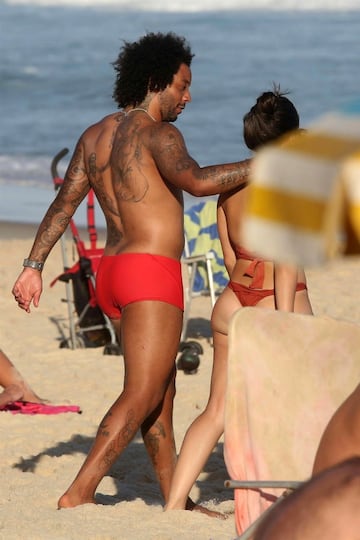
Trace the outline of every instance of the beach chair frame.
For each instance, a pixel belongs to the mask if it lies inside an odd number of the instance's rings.
[[[212,266],[212,262],[214,259],[214,253],[211,251],[198,255],[190,255],[187,239],[185,232],[184,255],[181,260],[183,264],[185,264],[188,271],[188,282],[185,286],[184,297],[185,295],[185,301],[183,325],[181,341],[185,341],[187,337],[188,325],[191,307],[192,299],[200,293],[194,292],[194,288],[196,275],[199,265],[204,265],[206,270],[211,304],[211,310],[214,306],[216,301],[215,294],[215,290]]]
[[[95,347],[104,345],[104,354],[117,355],[121,354],[121,348],[111,321],[101,310],[97,303],[95,293],[95,276],[104,249],[97,246],[97,232],[95,224],[94,206],[95,198],[92,188],[87,195],[87,214],[88,230],[90,246],[86,247],[73,218],[70,220],[69,227],[79,259],[74,265],[69,264],[66,246],[65,233],[60,239],[63,264],[63,272],[52,281],[50,286],[61,280],[65,285],[66,298],[69,329],[69,335],[64,337],[59,347],[74,349],[78,348]],[[51,165],[51,173],[56,193],[60,188],[64,180],[59,176],[57,168],[60,160],[68,153],[68,149],[64,147],[53,159]]]
[[[244,481],[227,479],[224,483],[225,488],[238,489],[255,489],[257,490],[263,488],[284,488],[285,490],[272,505],[267,508],[241,535],[237,536],[235,540],[250,540],[258,527],[263,520],[274,507],[293,491],[302,485],[304,483],[300,481]]]

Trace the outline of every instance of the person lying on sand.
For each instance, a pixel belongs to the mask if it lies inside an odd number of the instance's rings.
[[[35,403],[40,403],[44,401],[34,392],[27,382],[15,367],[6,354],[0,349],[0,385],[5,389],[0,394],[0,407],[4,407],[6,405],[20,400]]]

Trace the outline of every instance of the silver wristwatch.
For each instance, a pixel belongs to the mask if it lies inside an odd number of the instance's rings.
[[[23,267],[28,267],[32,268],[41,272],[43,270],[44,264],[45,263],[25,258],[23,262]]]

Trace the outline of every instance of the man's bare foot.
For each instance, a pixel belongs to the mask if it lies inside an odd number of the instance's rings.
[[[88,500],[84,499],[80,499],[79,497],[73,496],[68,492],[65,492],[60,498],[58,501],[58,509],[65,508],[71,508],[84,504],[96,504],[96,502],[94,498],[89,498]]]
[[[224,520],[228,519],[228,515],[221,513],[216,511],[210,510],[205,507],[195,503],[190,499],[188,499],[188,501],[186,505],[186,510],[194,511],[202,513],[210,517],[215,518],[222,520]]]

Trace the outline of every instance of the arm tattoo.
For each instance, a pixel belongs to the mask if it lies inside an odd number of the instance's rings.
[[[39,227],[37,235],[32,249],[29,257],[40,261],[45,261],[51,250],[60,237],[64,232],[73,214],[89,190],[90,186],[83,163],[81,143],[79,143],[75,151],[65,176],[62,186],[54,201],[50,206],[46,214]]]
[[[221,164],[202,167],[188,154],[185,143],[181,134],[175,128],[164,123],[156,132],[156,138],[154,138],[153,151],[156,162],[166,178],[170,178],[174,177],[174,172],[180,175],[188,171],[195,180],[212,184],[219,188],[219,192],[235,188],[245,187],[245,184],[248,180],[250,172],[250,159],[239,162]]]

